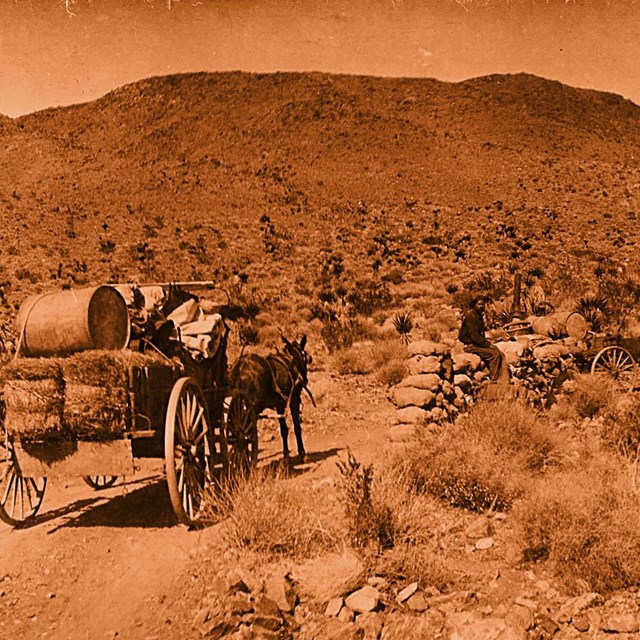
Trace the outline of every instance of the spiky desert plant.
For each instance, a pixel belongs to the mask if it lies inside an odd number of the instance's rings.
[[[588,293],[579,298],[576,305],[576,310],[587,320],[593,331],[597,332],[602,331],[609,309],[607,298],[600,294],[594,293]]]
[[[403,343],[408,344],[410,340],[410,334],[414,327],[413,319],[409,312],[396,313],[392,320],[393,325]]]

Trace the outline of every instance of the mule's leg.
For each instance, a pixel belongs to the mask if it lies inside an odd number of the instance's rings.
[[[283,446],[283,456],[286,461],[289,457],[288,438],[288,426],[286,420],[284,416],[279,418],[280,432],[282,440]]]
[[[306,452],[304,446],[302,437],[300,409],[301,405],[301,400],[300,393],[294,393],[290,403],[290,407],[298,454],[298,459],[300,463],[303,463],[305,458]]]

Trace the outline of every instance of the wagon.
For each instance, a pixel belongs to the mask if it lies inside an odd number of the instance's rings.
[[[118,476],[133,476],[135,458],[163,458],[169,498],[178,521],[194,526],[202,519],[203,496],[208,487],[252,466],[258,458],[254,414],[245,397],[227,387],[227,325],[218,313],[207,316],[194,331],[174,327],[164,347],[133,340],[131,310],[120,290],[105,286],[69,292],[59,292],[27,301],[19,315],[21,357],[5,367],[0,426],[0,519],[16,527],[34,520],[42,504],[48,478],[79,476],[98,491],[114,484]],[[189,347],[189,340],[208,345],[202,358]],[[62,384],[56,387],[59,370],[62,374]],[[10,380],[17,369],[23,376]],[[35,371],[39,376],[39,388],[35,383]]]
[[[602,334],[592,334],[587,341],[588,348],[580,359],[583,368],[593,374],[603,376],[612,380],[618,384],[622,390],[629,391],[633,390],[638,382],[638,368],[637,359],[640,354],[638,341],[632,338],[627,338]]]

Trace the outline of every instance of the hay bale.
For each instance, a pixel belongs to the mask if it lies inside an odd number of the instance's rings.
[[[61,364],[64,360],[57,358],[18,358],[9,362],[2,370],[1,377],[3,382],[11,380],[17,380],[34,381],[48,379],[60,379],[62,382],[62,373]]]
[[[75,438],[83,440],[105,440],[112,439],[122,436],[126,430],[130,420],[130,410],[128,389],[124,387],[102,386],[101,387],[82,384],[68,383],[65,389],[65,397],[63,417],[64,425]]]
[[[129,368],[165,368],[170,366],[167,360],[156,354],[147,355],[131,351],[112,351],[94,350],[75,354],[64,360],[62,367],[65,383],[64,424],[75,438],[85,440],[107,440],[121,437],[131,424],[129,393],[130,389]]]
[[[129,367],[143,367],[155,365],[162,363],[168,364],[166,360],[156,354],[148,355],[128,350],[122,351],[92,350],[75,354],[66,359],[62,360],[62,371],[66,384],[74,383],[97,387],[107,386],[114,387],[128,387],[129,381]]]
[[[10,379],[5,381],[3,390],[6,409],[5,425],[10,433],[19,434],[22,440],[39,440],[64,437],[65,431],[62,418],[64,402],[64,385],[62,376],[38,379],[34,376],[54,373],[57,368],[49,369],[40,363],[38,367],[33,368],[25,367],[11,371],[11,375],[24,375],[26,379]]]

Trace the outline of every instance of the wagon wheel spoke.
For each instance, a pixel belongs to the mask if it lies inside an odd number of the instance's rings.
[[[46,486],[46,478],[38,478],[24,477],[21,472],[17,463],[16,456],[13,445],[8,439],[2,424],[0,422],[0,519],[12,526],[19,526],[24,524],[36,515],[42,503]]]
[[[174,386],[170,397],[165,424],[165,462],[168,488],[172,506],[179,521],[188,524],[196,523],[201,515],[204,490],[209,480],[211,447],[209,442],[210,432],[206,402],[200,389],[192,378],[181,378]]]
[[[604,375],[619,383],[626,390],[632,390],[635,385],[637,370],[637,365],[632,355],[625,348],[617,346],[608,346],[601,350],[595,357],[592,363],[591,370],[592,373]]]
[[[227,442],[230,448],[229,455],[230,474],[238,473],[244,476],[248,475],[257,462],[258,451],[257,430],[257,420],[255,412],[248,398],[241,394],[237,394],[230,400],[226,426]]]
[[[92,488],[97,491],[103,490],[111,487],[115,484],[118,479],[118,476],[102,475],[93,475],[91,476],[83,476],[83,480]]]

